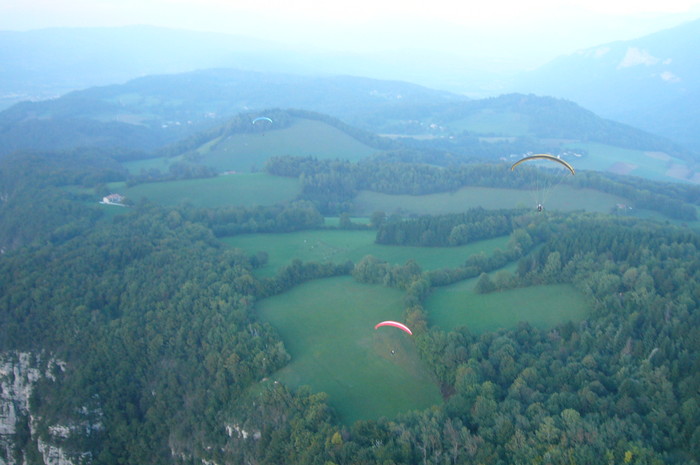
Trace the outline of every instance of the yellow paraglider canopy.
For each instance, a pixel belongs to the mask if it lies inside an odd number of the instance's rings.
[[[551,194],[554,188],[564,181],[569,175],[575,175],[575,170],[570,164],[558,157],[548,154],[533,154],[525,157],[512,164],[511,171],[515,172],[520,177],[523,184],[529,192],[537,207],[537,211],[543,211],[543,206]],[[531,162],[531,165],[517,170],[515,168],[526,162]]]
[[[531,160],[543,159],[547,160],[551,160],[555,162],[559,163],[566,167],[571,173],[573,175],[575,175],[575,170],[570,164],[563,160],[557,157],[547,154],[537,154],[528,156],[516,162],[511,166],[511,170],[514,170],[516,166],[517,166],[524,162]]]

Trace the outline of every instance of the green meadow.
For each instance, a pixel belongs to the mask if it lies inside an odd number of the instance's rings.
[[[288,265],[294,260],[341,263],[349,260],[356,263],[368,254],[393,264],[403,264],[412,258],[425,270],[460,266],[471,255],[483,252],[489,255],[497,248],[505,249],[509,238],[506,236],[477,242],[458,247],[422,247],[392,246],[375,244],[376,231],[318,230],[308,230],[299,232],[272,234],[252,234],[238,235],[221,239],[229,246],[239,248],[251,254],[263,251],[268,253],[268,263],[256,272],[263,276],[273,276],[280,267]]]
[[[173,159],[168,157],[158,157],[154,158],[150,158],[125,162],[121,163],[131,174],[139,174],[143,171],[156,170],[162,172],[168,172],[170,166],[173,162]]]
[[[300,191],[299,181],[295,179],[273,176],[263,173],[226,175],[209,178],[150,183],[139,184],[128,188],[125,183],[114,183],[109,186],[113,192],[119,192],[134,201],[146,198],[155,203],[166,206],[187,203],[200,207],[244,206],[271,205],[288,202],[295,199]]]
[[[412,409],[423,409],[441,402],[440,390],[419,358],[412,336],[396,328],[384,327],[375,330],[373,325],[384,320],[401,320],[403,311],[402,292],[394,289],[357,283],[350,276],[310,281],[282,294],[259,301],[256,308],[261,320],[268,322],[278,329],[292,360],[288,365],[273,375],[274,379],[293,387],[308,385],[313,391],[329,393],[329,402],[336,410],[341,420],[348,424],[360,419],[374,419],[393,416]]]
[[[304,156],[311,156],[321,159],[345,159],[354,162],[373,154],[376,150],[358,141],[339,129],[320,121],[304,119],[296,119],[290,127],[282,129],[242,134],[235,134],[212,142],[199,148],[198,152],[201,158],[198,162],[208,166],[212,166],[222,171],[234,170],[241,172],[249,172],[254,168],[261,169],[268,158],[281,155]]]
[[[304,119],[296,119],[290,127],[252,133],[242,133],[225,136],[209,141],[196,149],[198,157],[196,163],[212,167],[221,172],[249,173],[261,170],[268,159],[274,156],[290,155],[295,156],[311,156],[321,159],[341,159],[355,162],[371,155],[378,151],[362,143],[337,128],[320,121]],[[144,170],[154,169],[164,172],[168,172],[170,165],[183,160],[183,156],[165,158],[164,157],[123,163],[131,173],[137,174]]]
[[[485,294],[478,294],[473,290],[477,279],[470,279],[448,286],[435,289],[425,302],[425,308],[428,314],[430,324],[445,330],[450,330],[464,326],[474,333],[481,333],[506,328],[513,328],[522,320],[537,328],[547,329],[568,321],[579,321],[585,318],[589,310],[583,294],[570,284],[545,285],[520,288]]]
[[[129,188],[124,182],[109,184],[110,190],[124,195],[133,201],[146,198],[155,203],[168,206],[186,203],[202,207],[273,205],[292,201],[299,195],[301,187],[297,179],[269,175],[265,173],[238,173],[207,178],[138,184]],[[378,211],[407,214],[441,214],[462,212],[479,206],[488,209],[511,208],[535,208],[537,195],[534,191],[500,188],[466,187],[453,192],[424,195],[393,195],[362,190],[354,199],[353,222],[366,223],[371,214]],[[607,213],[619,203],[628,203],[624,198],[590,189],[577,189],[563,184],[553,188],[545,204],[545,209],[570,211],[579,210]],[[337,220],[330,219],[329,224],[337,224]]]
[[[324,225],[331,227],[339,227],[340,223],[340,217],[324,217]],[[354,217],[350,219],[353,224],[371,225],[371,217]]]
[[[532,191],[500,188],[466,187],[453,192],[432,194],[419,196],[407,195],[392,195],[366,191],[360,192],[356,198],[354,215],[370,215],[375,211],[383,211],[389,214],[396,212],[411,214],[441,214],[462,212],[470,208],[481,207],[488,209],[536,207],[536,196]],[[584,210],[594,212],[609,212],[617,203],[626,203],[626,200],[621,197],[590,189],[577,189],[563,184],[553,188],[545,207],[552,210]]]
[[[688,180],[693,177],[693,173],[687,163],[680,159],[672,157],[664,153],[648,152],[638,150],[626,149],[595,143],[581,143],[577,142],[566,144],[570,149],[583,149],[587,151],[586,155],[571,161],[578,169],[592,170],[637,176],[653,180],[670,182],[671,181],[677,182],[684,179]]]

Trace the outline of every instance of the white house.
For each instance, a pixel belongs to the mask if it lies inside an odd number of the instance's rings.
[[[105,204],[117,205],[124,206],[123,202],[126,198],[120,194],[114,193],[104,197],[100,203]]]

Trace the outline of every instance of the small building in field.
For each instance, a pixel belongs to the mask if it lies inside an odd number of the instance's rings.
[[[108,195],[104,197],[100,203],[105,204],[124,206],[124,202],[127,198],[117,193],[113,193]]]

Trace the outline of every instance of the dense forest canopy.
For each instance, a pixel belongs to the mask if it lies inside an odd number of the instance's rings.
[[[307,201],[283,206],[233,209],[165,208],[142,201],[112,218],[59,186],[80,183],[96,186],[124,175],[108,157],[92,157],[89,164],[79,153],[65,159],[22,156],[2,165],[3,252],[0,257],[0,346],[5,353],[32,352],[36,363],[53,374],[40,380],[31,401],[37,436],[51,441],[50,424],[88,425],[59,444],[72,456],[103,464],[198,462],[279,464],[598,463],[691,464],[700,462],[700,238],[693,230],[636,219],[577,213],[472,210],[463,214],[414,218],[372,216],[378,243],[455,246],[478,238],[510,235],[507,249],[467,258],[461,267],[424,272],[414,262],[393,266],[371,257],[341,264],[295,260],[269,279],[254,273],[266,257],[224,247],[216,236],[263,230],[281,232],[322,226],[317,194],[340,179],[347,180],[336,201],[346,201],[345,193],[370,186],[389,191],[421,192],[458,186],[465,179],[487,183],[498,176],[493,166],[453,167],[335,163],[279,158],[267,168],[282,175],[305,177]],[[264,380],[290,361],[278,329],[258,321],[255,302],[312,279],[342,275],[404,291],[404,321],[414,330],[416,347],[443,392],[444,402],[427,410],[407,412],[399,416],[341,424],[325,395]],[[512,328],[478,334],[465,327],[442,331],[432,326],[423,302],[433,290],[468,278],[478,278],[477,291],[482,293],[553,283],[571,283],[585,295],[592,311],[584,321],[541,331],[524,322]],[[644,192],[623,181],[592,177],[589,181],[673,204],[695,203],[696,194],[685,188],[668,189],[652,184]],[[36,442],[28,441],[29,418],[22,418],[15,459],[40,460]],[[7,217],[21,214],[22,222]]]

